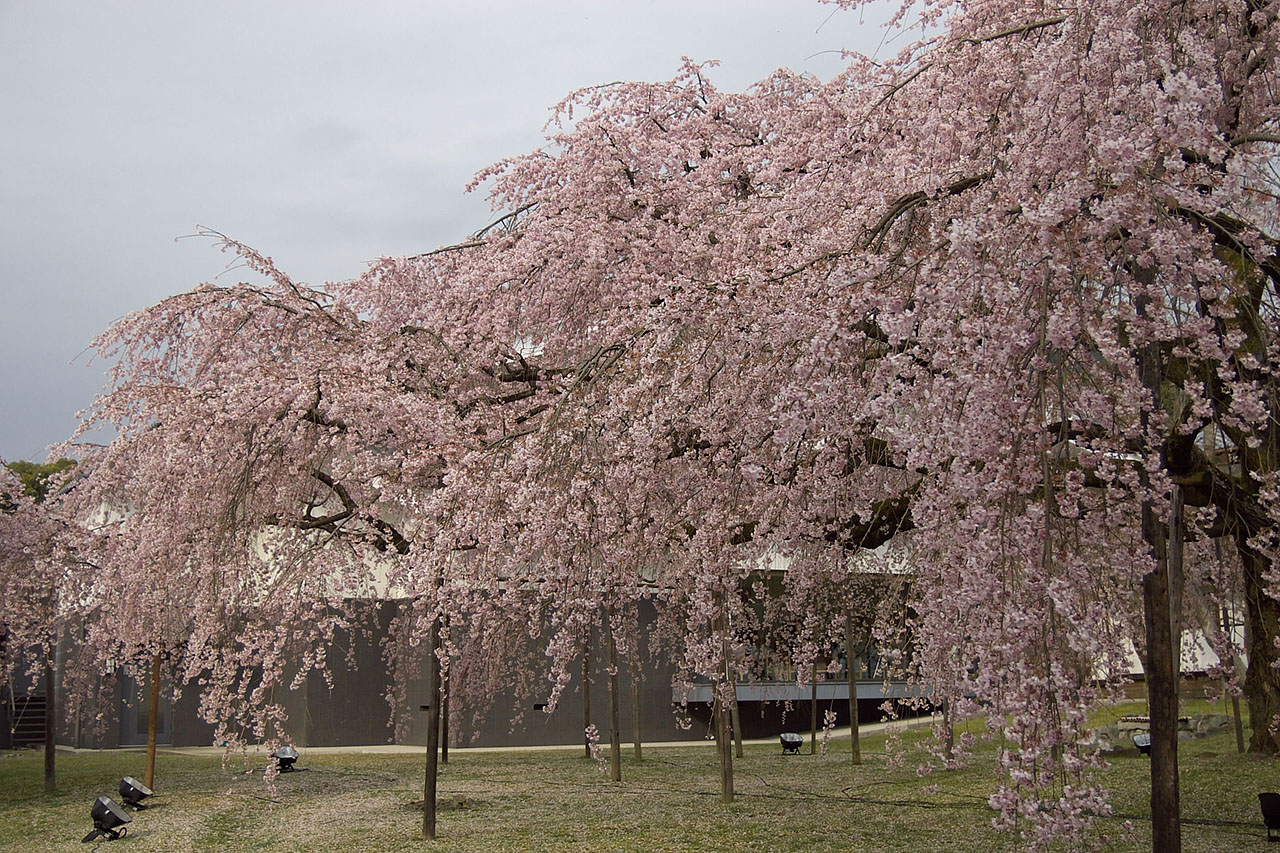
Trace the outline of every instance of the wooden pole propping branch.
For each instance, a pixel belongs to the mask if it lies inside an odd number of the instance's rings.
[[[818,670],[817,659],[816,656],[811,666],[811,693],[810,714],[811,720],[810,755],[816,754],[817,712],[817,680]]]
[[[852,612],[846,610],[845,619],[845,637],[847,668],[848,694],[849,712],[851,732],[851,763],[856,765],[861,763],[859,720],[858,715],[857,671],[855,645],[855,639]]]
[[[1167,562],[1168,570],[1171,645],[1173,653],[1173,672],[1175,684],[1181,681],[1181,657],[1182,609],[1185,583],[1184,568],[1184,543],[1185,535],[1184,512],[1184,493],[1181,486],[1173,484],[1169,509]]]
[[[582,687],[584,718],[583,724],[584,740],[584,753],[586,758],[592,758],[592,745],[589,733],[592,724],[590,696],[590,653],[589,632],[588,628],[588,634],[584,637],[582,647]]]
[[[1151,495],[1146,495],[1141,508],[1141,531],[1154,567],[1143,579],[1143,599],[1147,654],[1146,669],[1150,712],[1152,849],[1157,853],[1181,853],[1181,840],[1177,726],[1178,691],[1176,657],[1179,650],[1174,646],[1170,575],[1167,550],[1168,525],[1159,523]],[[1154,341],[1144,346],[1139,357],[1139,373],[1153,411],[1160,411],[1162,374],[1160,344]],[[1145,408],[1140,415],[1140,426],[1149,434],[1150,413]],[[1144,296],[1137,306],[1139,315],[1146,316],[1149,299]],[[1153,487],[1144,468],[1140,473],[1143,487],[1149,491]],[[1143,269],[1138,276],[1140,280],[1153,277]]]
[[[610,711],[610,763],[611,779],[616,782],[622,781],[621,764],[621,748],[619,714],[620,697],[619,696],[617,647],[613,632],[614,614],[613,607],[610,603],[606,608],[604,631],[607,641]]]
[[[1151,757],[1151,810],[1153,825],[1153,851],[1160,853],[1177,853],[1181,847],[1177,744],[1177,687],[1172,639],[1169,583],[1163,533],[1155,518],[1153,508],[1148,504],[1143,507],[1143,530],[1153,532],[1147,539],[1156,557],[1157,568],[1143,578],[1143,592],[1147,647],[1147,673],[1150,713]]]
[[[732,693],[730,703],[731,726],[734,740],[735,757],[740,759],[745,757],[740,712],[737,696],[736,678],[730,678],[729,683]]]
[[[1240,710],[1239,697],[1232,693],[1230,698],[1238,753],[1244,753],[1245,749],[1242,720]],[[1222,605],[1219,610],[1222,632],[1229,642],[1233,642],[1230,622],[1226,606]],[[1242,667],[1238,653],[1235,657],[1236,667]],[[1215,541],[1215,548],[1220,548],[1219,544]]]
[[[632,715],[634,760],[639,763],[642,759],[642,714],[640,694],[640,687],[639,640],[637,636],[636,645],[632,652],[630,664],[630,678]]]
[[[449,762],[449,731],[450,697],[448,674],[443,674],[441,679],[442,684],[440,736],[440,763],[446,766]]]
[[[716,703],[715,719],[717,747],[720,759],[721,775],[721,802],[727,804],[734,802],[733,756],[730,733],[729,709],[725,691],[734,687],[728,677],[728,666],[727,617],[723,593],[717,595],[717,605],[714,630],[721,638],[721,663],[714,686]]]
[[[440,645],[441,622],[438,609],[432,617],[429,633],[427,654],[428,694],[426,729],[427,756],[423,792],[423,837],[427,840],[436,840],[437,790],[441,711],[441,672],[438,654]]]
[[[148,726],[145,771],[145,786],[154,790],[155,784],[155,768],[159,705],[160,697],[160,682],[162,658],[157,652],[153,657],[151,664],[150,679],[150,695],[148,713]]]
[[[44,786],[46,793],[53,793],[56,788],[56,713],[55,690],[55,669],[52,661],[46,660],[44,675],[44,683],[46,696],[45,715]]]

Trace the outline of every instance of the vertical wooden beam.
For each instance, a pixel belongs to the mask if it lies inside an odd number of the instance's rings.
[[[46,695],[45,716],[44,788],[46,793],[53,793],[56,789],[56,726],[55,675],[53,662],[46,659],[44,682]]]
[[[1167,555],[1171,627],[1170,631],[1173,659],[1173,673],[1175,681],[1175,690],[1180,686],[1181,660],[1182,608],[1185,582],[1184,577],[1184,495],[1181,485],[1174,484],[1171,493],[1168,524],[1168,548]]]
[[[1142,511],[1144,536],[1156,557],[1157,568],[1143,578],[1143,593],[1147,648],[1146,672],[1150,713],[1151,755],[1151,810],[1153,826],[1153,850],[1157,853],[1178,853],[1181,849],[1177,740],[1177,686],[1173,658],[1169,586],[1163,526],[1158,524],[1152,507],[1148,501]]]
[[[815,657],[811,667],[811,697],[810,712],[811,720],[810,755],[814,755],[816,751],[817,711],[817,658]]]
[[[427,751],[423,795],[423,837],[427,840],[436,840],[437,786],[441,711],[441,673],[439,657],[441,623],[438,608],[432,618],[428,641],[428,696],[426,728]]]
[[[621,768],[621,747],[619,717],[620,696],[619,698],[617,647],[613,631],[614,625],[614,611],[611,603],[606,608],[603,628],[606,638],[610,711],[609,727],[610,743],[610,767],[612,780],[619,783],[622,779]]]
[[[1175,657],[1178,651],[1173,648],[1171,594],[1167,553],[1168,525],[1159,523],[1151,496],[1147,496],[1141,507],[1141,530],[1154,567],[1143,579],[1143,599],[1146,640],[1146,677],[1150,715],[1151,753],[1151,804],[1153,851],[1157,853],[1181,853],[1181,842],[1177,726],[1177,687]],[[1151,407],[1140,412],[1140,425],[1145,435],[1151,435],[1150,412],[1159,412],[1162,407],[1162,357],[1160,341],[1151,341],[1143,346],[1138,355],[1138,372]],[[1134,301],[1139,317],[1149,316],[1150,298],[1142,293]],[[1141,284],[1154,285],[1154,271],[1139,268],[1134,278]],[[1152,485],[1145,466],[1139,466],[1141,487],[1150,491]],[[1159,449],[1153,446],[1148,452],[1154,453]]]
[[[1240,710],[1239,698],[1234,693],[1230,696],[1238,753],[1243,753],[1245,749],[1242,720]],[[1231,625],[1227,609],[1224,604],[1219,610],[1222,631],[1228,642],[1233,642]],[[1239,655],[1235,655],[1235,663],[1237,667],[1241,667]],[[1215,548],[1221,547],[1215,541]]]
[[[144,783],[146,787],[154,789],[155,785],[154,781],[158,719],[158,710],[160,695],[161,655],[157,652],[153,657],[151,664],[150,679],[150,703],[148,711],[148,727]]]
[[[728,704],[725,700],[727,696],[726,690],[733,688],[728,676],[728,668],[727,615],[724,594],[717,595],[718,603],[713,630],[721,636],[721,662],[713,688],[715,692],[715,719],[717,748],[719,753],[721,770],[721,802],[727,804],[734,802],[733,755],[731,742]]]
[[[634,758],[636,762],[642,761],[642,713],[640,695],[640,686],[639,643],[640,639],[637,635],[630,663],[631,699],[632,710]]]
[[[851,731],[851,764],[861,764],[860,739],[860,727],[858,715],[857,674],[857,666],[855,654],[855,637],[851,610],[847,610],[845,616],[845,637],[847,668],[849,714]]]
[[[584,738],[584,753],[586,758],[592,758],[592,746],[590,737],[587,733],[592,724],[590,698],[590,647],[589,638],[590,628],[588,628],[582,644],[582,687],[584,718],[583,726]]]
[[[744,750],[739,705],[736,690],[736,677],[728,678],[732,694],[730,706],[731,725],[735,749],[735,757],[744,759]]]
[[[952,704],[949,700],[942,703],[942,709],[944,732],[944,754],[947,761],[952,760],[955,746],[954,725],[954,721],[952,713]],[[1055,758],[1060,758],[1060,756],[1055,756]]]
[[[450,695],[448,674],[442,674],[441,722],[440,727],[440,764],[448,765],[450,716]]]

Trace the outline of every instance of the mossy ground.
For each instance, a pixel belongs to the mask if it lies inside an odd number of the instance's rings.
[[[441,811],[434,845],[420,839],[421,814],[409,804],[421,797],[422,755],[303,752],[304,772],[279,776],[273,795],[263,785],[261,755],[224,764],[218,757],[162,753],[158,758],[155,807],[136,814],[127,837],[104,848],[108,851],[391,851],[433,849],[453,851],[905,851],[1016,851],[1017,837],[993,831],[986,799],[996,782],[991,760],[995,744],[980,744],[974,760],[963,769],[918,777],[917,732],[902,737],[902,762],[890,762],[883,736],[864,738],[863,764],[850,764],[846,741],[834,741],[830,755],[783,756],[777,744],[748,745],[746,757],[736,763],[736,802],[719,803],[717,756],[710,745],[648,749],[639,764],[624,753],[624,782],[614,783],[578,751],[453,753],[440,778],[440,797],[465,798],[465,807]],[[0,851],[85,851],[79,840],[90,830],[89,807],[98,794],[113,795],[120,775],[142,776],[142,755],[135,751],[59,753],[57,794],[42,793],[42,753],[30,750],[0,756]],[[1181,743],[1180,756],[1185,850],[1189,853],[1268,849],[1255,794],[1280,788],[1280,760],[1237,753],[1233,733]],[[1116,816],[1097,821],[1108,851],[1150,850],[1148,811],[1149,760],[1134,753],[1116,755],[1100,780],[1112,793]],[[1105,711],[1110,718],[1141,709],[1125,705]]]

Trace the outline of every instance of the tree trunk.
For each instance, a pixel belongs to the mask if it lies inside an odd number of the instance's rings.
[[[56,725],[55,678],[54,665],[46,659],[46,665],[44,675],[44,681],[46,696],[45,719],[44,787],[46,793],[53,793],[56,789]]]
[[[856,765],[861,763],[860,740],[860,727],[858,715],[857,675],[856,671],[855,642],[852,613],[846,610],[845,636],[847,669],[849,716],[851,732],[851,762]]]
[[[1265,572],[1270,568],[1268,560],[1247,544],[1247,533],[1239,530],[1236,534],[1236,542],[1243,569],[1247,626],[1246,637],[1248,664],[1245,681],[1245,691],[1250,712],[1252,732],[1248,751],[1266,754],[1280,754],[1280,735],[1271,733],[1270,724],[1280,712],[1280,689],[1276,681],[1276,665],[1279,654],[1272,640],[1280,634],[1280,603],[1266,592]]]
[[[607,656],[610,709],[610,763],[611,779],[616,782],[622,781],[621,764],[621,747],[619,717],[619,707],[620,703],[618,679],[618,663],[616,642],[613,633],[614,613],[610,604],[606,609],[605,619],[603,627],[607,642]]]
[[[438,612],[432,618],[428,641],[428,684],[426,732],[426,764],[423,795],[423,837],[427,840],[436,840],[437,786],[441,712],[441,671],[438,653],[440,645],[441,622]]]
[[[148,723],[147,744],[144,783],[145,787],[154,789],[155,762],[158,721],[158,710],[160,695],[161,655],[158,653],[153,656],[150,675],[150,702],[148,710]]]
[[[591,739],[588,733],[591,727],[590,694],[590,657],[589,630],[588,635],[584,638],[582,648],[582,678],[583,684],[582,688],[584,715],[583,729],[584,733],[584,754],[588,759],[592,758],[592,746]]]

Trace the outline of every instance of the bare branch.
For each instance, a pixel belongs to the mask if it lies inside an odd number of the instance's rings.
[[[1060,24],[1066,20],[1066,15],[1029,23],[1007,29],[987,36],[964,38],[961,43],[975,45],[996,40],[1015,35],[1024,34],[1036,30]]]
[[[482,240],[472,240],[439,248],[433,250],[409,257],[408,260],[419,260],[441,254],[473,248],[480,247],[486,245],[486,241]]]

